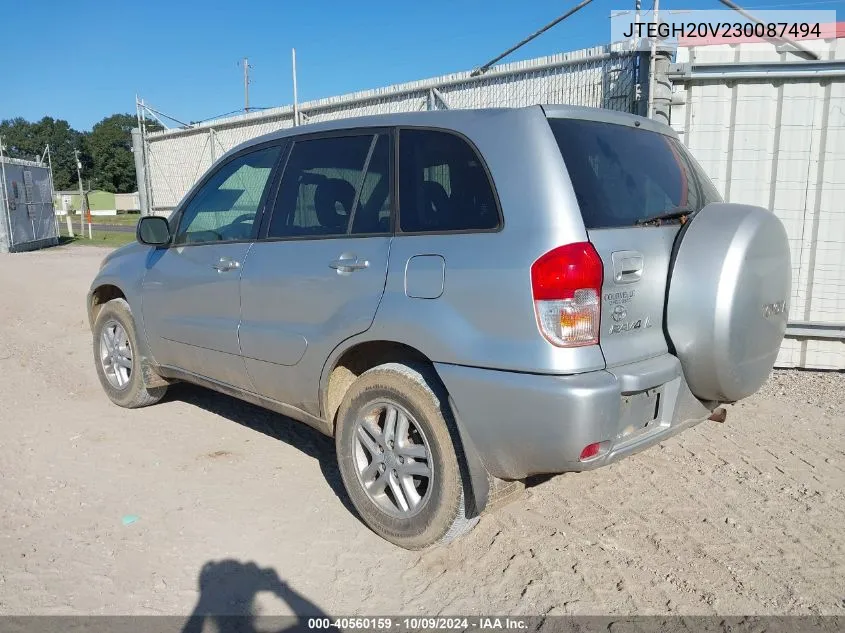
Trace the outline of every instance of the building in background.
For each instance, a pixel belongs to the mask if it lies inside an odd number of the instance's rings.
[[[100,190],[93,190],[88,192],[88,199],[92,216],[103,216],[116,215],[120,213],[140,212],[139,193],[117,194]],[[57,215],[78,214],[80,207],[80,195],[78,190],[56,191],[54,201]]]
[[[118,213],[123,213],[140,212],[140,199],[138,191],[133,193],[122,193],[114,194],[115,198],[115,208]]]

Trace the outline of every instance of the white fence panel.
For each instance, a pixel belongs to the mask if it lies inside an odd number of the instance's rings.
[[[302,103],[299,107],[304,123],[368,115],[448,108],[519,107],[541,103],[552,104],[562,103],[632,111],[637,107],[635,53],[614,47],[604,46],[495,67],[477,79],[465,72]],[[292,105],[211,121],[190,128],[152,133],[147,138],[147,160],[153,211],[164,212],[173,208],[216,158],[244,141],[294,125]]]
[[[740,73],[774,62],[796,62],[797,58],[766,43],[679,48],[678,62],[692,62],[693,72],[710,64],[730,64],[724,74],[698,75],[683,80],[675,79],[675,102],[671,114],[672,125],[680,133],[727,201],[758,205],[772,210],[783,222],[790,242],[793,268],[790,323],[824,325],[845,333],[845,145],[845,76],[786,78],[744,78]],[[835,369],[845,369],[845,342],[837,338],[817,340],[790,337],[784,343],[777,361],[778,366]],[[823,60],[845,60],[845,39],[809,42]]]

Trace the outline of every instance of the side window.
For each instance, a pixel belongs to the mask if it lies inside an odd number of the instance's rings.
[[[404,129],[399,134],[399,205],[400,227],[403,232],[423,232],[496,229],[499,224],[498,208],[491,184],[480,158],[468,143],[454,134],[436,131]]]
[[[377,233],[389,231],[389,138],[385,135],[361,135],[321,138],[295,142],[286,166],[268,230],[268,237],[336,236],[351,233]]]
[[[221,166],[188,203],[181,217],[175,240],[176,244],[238,240],[253,238],[253,224],[260,208],[270,175],[280,153],[280,146],[273,146],[240,156]]]
[[[390,144],[388,135],[381,134],[378,138],[373,149],[361,189],[359,204],[355,211],[351,232],[353,234],[382,234],[390,232],[390,217],[391,211],[390,188]]]

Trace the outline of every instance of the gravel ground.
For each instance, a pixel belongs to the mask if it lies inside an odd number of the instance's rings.
[[[234,399],[189,386],[176,387],[158,406],[130,412],[111,405],[101,391],[93,369],[83,296],[105,251],[70,247],[0,258],[0,421],[0,614],[187,614],[194,610],[280,614],[318,610],[334,614],[451,614],[489,612],[520,614],[845,614],[845,439],[843,435],[845,374],[777,371],[759,395],[730,408],[725,424],[705,423],[636,456],[595,472],[554,477],[532,487],[516,502],[484,518],[472,533],[447,547],[418,554],[399,550],[372,534],[351,512],[334,463],[332,441],[298,424]]]
[[[783,399],[800,409],[805,405],[809,405],[823,409],[831,415],[837,414],[841,417],[845,411],[845,403],[843,399],[842,389],[845,382],[845,375],[841,372],[819,372],[800,370],[776,370],[772,374],[769,380],[754,397],[760,399]]]

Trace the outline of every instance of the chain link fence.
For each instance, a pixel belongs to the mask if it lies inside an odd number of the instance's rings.
[[[598,107],[637,113],[641,108],[638,53],[611,46],[603,46],[498,66],[476,78],[465,72],[306,102],[297,106],[300,123],[315,122],[369,115],[426,110],[498,107],[519,107],[537,104],[565,104]],[[294,126],[294,107],[289,105],[258,112],[218,119],[183,129],[161,131],[146,135],[144,157],[149,189],[149,208],[156,213],[164,213],[174,208],[189,189],[217,158],[236,145],[261,135]]]

